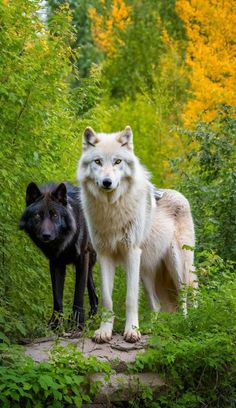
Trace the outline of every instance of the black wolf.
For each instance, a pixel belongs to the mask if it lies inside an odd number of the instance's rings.
[[[87,284],[90,304],[90,315],[95,314],[97,310],[98,300],[93,280],[92,269],[96,261],[96,254],[92,247],[82,209],[80,203],[80,191],[79,187],[75,187],[68,183],[59,183],[61,184],[49,183],[44,185],[39,188],[35,183],[31,182],[28,186],[26,192],[26,208],[20,220],[20,228],[26,231],[34,242],[42,251],[49,260],[53,295],[53,313],[49,323],[50,327],[54,329],[59,325],[63,308],[63,294],[66,266],[67,264],[75,264],[76,274],[73,308],[73,319],[78,328],[82,327],[84,323],[84,293]]]

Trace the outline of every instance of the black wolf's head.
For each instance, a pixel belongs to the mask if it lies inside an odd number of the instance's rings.
[[[75,231],[76,227],[74,219],[71,213],[71,209],[68,203],[67,190],[66,185],[62,183],[58,185],[52,184],[45,185],[44,187],[39,188],[35,183],[31,182],[28,186],[26,192],[26,208],[20,220],[20,229],[25,230],[36,243],[40,246],[40,242],[44,245],[50,245],[50,243],[61,242],[70,234]]]

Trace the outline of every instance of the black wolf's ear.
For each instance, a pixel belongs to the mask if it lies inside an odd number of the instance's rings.
[[[84,132],[83,137],[83,149],[85,150],[89,148],[90,147],[94,147],[98,140],[97,136],[95,132],[91,127],[87,127]]]
[[[32,182],[27,186],[26,193],[26,205],[28,206],[35,202],[38,198],[42,196],[42,194],[37,185],[33,182]]]
[[[124,130],[121,132],[119,134],[117,139],[119,143],[121,143],[122,148],[124,146],[125,146],[130,149],[133,150],[133,135],[132,130],[130,126],[126,126]]]
[[[58,185],[58,186],[51,194],[54,198],[65,206],[67,205],[67,189],[65,184],[63,183],[62,183]]]

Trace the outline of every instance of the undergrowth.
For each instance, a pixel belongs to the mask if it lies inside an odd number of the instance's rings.
[[[176,314],[160,313],[156,318],[153,328],[149,349],[145,353],[138,356],[132,370],[136,372],[145,371],[155,372],[163,378],[166,385],[160,395],[156,396],[148,390],[144,391],[142,396],[138,396],[135,406],[139,406],[142,399],[144,406],[150,407],[187,408],[203,407],[220,408],[236,407],[236,328],[235,324],[236,312],[236,286],[234,264],[230,262],[224,262],[220,257],[213,253],[203,252],[200,257],[200,262],[198,270],[201,287],[198,294],[198,307],[190,309],[186,318],[180,313]]]
[[[97,360],[95,357],[91,357],[85,358],[80,352],[76,351],[75,345],[70,345],[65,348],[58,345],[52,350],[49,362],[35,363],[30,357],[26,357],[19,348],[5,344],[1,346],[0,385],[0,406],[6,408],[10,407],[39,408],[49,407],[54,408],[67,407],[65,406],[81,407],[83,402],[89,403],[97,392],[99,388],[100,381],[91,381],[91,375],[99,372],[104,373],[104,378],[108,380],[111,370],[108,364]]]

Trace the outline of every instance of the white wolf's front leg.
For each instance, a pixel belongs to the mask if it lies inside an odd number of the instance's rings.
[[[108,342],[111,340],[112,336],[113,322],[114,324],[113,308],[112,295],[114,279],[115,271],[115,263],[111,258],[99,255],[101,283],[102,304],[105,310],[103,314],[102,321],[99,329],[95,331],[94,336],[94,341],[98,343]]]
[[[127,276],[127,284],[126,307],[126,322],[124,334],[124,339],[129,342],[135,342],[140,340],[141,336],[139,331],[138,308],[139,282],[140,270],[140,266],[141,248],[131,248],[127,253],[125,261],[125,265]]]

